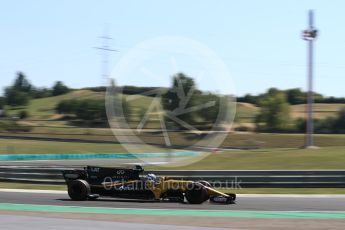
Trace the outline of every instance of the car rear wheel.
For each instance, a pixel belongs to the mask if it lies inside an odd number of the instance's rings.
[[[184,196],[183,191],[182,191],[178,189],[170,189],[166,191],[162,196],[163,199],[168,199],[169,201],[178,202],[183,202],[184,200]]]
[[[87,181],[83,180],[73,180],[75,181],[71,181],[68,186],[68,194],[71,199],[76,201],[80,201],[87,200],[87,199],[91,192],[90,186]]]
[[[207,190],[204,186],[197,183],[193,183],[191,187],[186,190],[185,196],[187,200],[190,204],[200,204],[204,202],[209,199],[209,196]]]

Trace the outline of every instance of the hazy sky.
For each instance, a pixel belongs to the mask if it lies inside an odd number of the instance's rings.
[[[117,1],[113,0],[105,1],[60,1],[21,1],[14,0],[0,2],[0,26],[1,30],[0,55],[0,89],[12,83],[16,71],[23,71],[36,86],[51,86],[55,80],[61,80],[71,87],[80,87],[102,85],[100,52],[92,47],[101,45],[102,41],[98,38],[103,32],[106,24],[109,29],[109,35],[114,38],[110,42],[111,46],[120,52],[111,54],[111,67],[115,66],[130,48],[143,41],[160,36],[180,36],[198,41],[211,49],[221,57],[230,71],[238,95],[262,92],[270,87],[287,88],[297,87],[306,88],[306,42],[301,39],[301,31],[306,28],[307,9],[314,9],[316,14],[315,25],[321,31],[316,43],[315,87],[317,91],[326,95],[344,96],[345,78],[345,29],[343,25],[345,21],[345,1],[264,1],[195,0],[153,1]],[[154,63],[149,67],[151,71],[167,79],[174,73],[171,69],[162,68],[160,60],[150,60]],[[191,63],[187,56],[176,60],[177,66],[183,66],[182,71],[193,75],[193,70],[188,69]],[[152,83],[143,76],[137,76],[139,82],[148,85]]]

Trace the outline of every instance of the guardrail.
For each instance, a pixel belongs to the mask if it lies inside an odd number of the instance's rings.
[[[167,176],[172,178],[190,180],[205,180],[210,182],[219,187],[254,188],[264,187],[269,188],[345,188],[345,170],[155,170],[151,171],[147,171],[144,173],[153,173],[160,176]],[[82,168],[80,167],[51,167],[29,166],[0,166],[0,181],[5,182],[33,183],[36,184],[64,184],[64,181],[60,170]]]

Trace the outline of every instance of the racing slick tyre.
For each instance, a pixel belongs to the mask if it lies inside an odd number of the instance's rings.
[[[184,200],[184,196],[183,191],[182,191],[178,189],[170,189],[168,190],[164,193],[162,197],[164,198],[162,199],[168,199],[169,201],[176,202],[183,202]]]
[[[232,198],[233,201],[235,201],[237,196],[235,195],[237,194],[231,193],[225,193],[228,195]]]
[[[209,199],[209,196],[206,188],[202,185],[197,183],[193,183],[191,187],[186,190],[185,196],[187,200],[190,204],[200,204],[204,202]]]
[[[68,194],[71,199],[77,201],[82,201],[87,200],[91,192],[90,186],[88,182],[84,180],[73,180],[75,181],[71,181],[68,185]]]

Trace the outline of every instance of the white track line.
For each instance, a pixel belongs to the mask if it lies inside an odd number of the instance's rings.
[[[265,198],[345,198],[345,193],[344,195],[340,194],[237,194],[237,197],[241,198],[242,197],[256,198],[260,197]]]
[[[344,195],[336,194],[237,194],[238,199],[239,198],[247,198],[245,197],[252,198],[345,198],[345,193]],[[24,189],[0,189],[0,192],[13,192],[22,193],[51,194],[67,194],[67,191],[57,190],[44,190]]]
[[[276,213],[274,212],[295,213],[311,213],[315,212],[320,213],[344,213],[345,211],[323,210],[247,210],[243,209],[237,210],[229,210],[223,209],[225,210],[209,209],[182,209],[185,211],[193,211],[210,212],[214,212],[214,213],[227,211],[225,212],[255,212],[253,213],[259,212]],[[115,207],[93,206],[84,206],[72,205],[74,206],[67,205],[63,205],[63,207],[73,208],[90,209],[95,209],[99,208],[109,210],[117,209],[115,210],[145,210],[149,211],[153,210],[158,211],[156,210],[163,211],[172,211],[172,209],[168,208],[142,208],[138,207],[138,208],[133,207],[129,208],[123,207]],[[61,206],[61,205],[39,204],[30,204],[32,205],[45,207],[54,206]],[[0,203],[0,204],[19,205],[24,205],[26,204],[14,203]]]

